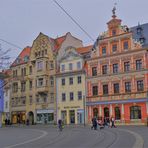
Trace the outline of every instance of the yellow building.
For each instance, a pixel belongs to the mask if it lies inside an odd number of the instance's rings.
[[[55,76],[57,68],[57,60],[56,59],[60,57],[62,49],[67,45],[76,45],[76,47],[81,47],[83,42],[74,37],[69,33],[61,37],[54,39],[47,36],[42,33],[40,33],[33,43],[32,47],[27,47],[23,49],[23,50],[11,66],[12,73],[11,78],[10,84],[12,90],[10,96],[10,101],[11,123],[25,123],[26,120],[29,119],[30,123],[53,123],[57,120],[56,105],[56,89]],[[59,55],[57,56],[58,52]]]
[[[85,118],[84,117],[85,112],[84,107],[85,99],[85,73],[83,69],[84,61],[82,55],[81,55],[77,52],[76,48],[70,46],[66,48],[64,53],[60,60],[59,61],[60,65],[60,69],[56,76],[56,82],[57,92],[56,90],[57,98],[57,120],[60,119],[62,119],[65,124],[80,124],[84,123]]]

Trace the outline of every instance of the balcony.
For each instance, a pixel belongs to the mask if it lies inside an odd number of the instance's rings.
[[[47,85],[45,86],[37,86],[36,89],[37,92],[42,94],[43,93],[47,93],[49,91],[49,87]]]

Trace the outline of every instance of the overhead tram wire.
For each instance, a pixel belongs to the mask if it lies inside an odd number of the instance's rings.
[[[89,33],[85,30],[84,29],[71,15],[55,0],[52,1],[66,14],[78,27],[90,38],[88,39],[91,39],[94,43],[94,40]]]
[[[16,48],[23,49],[17,45],[5,40],[0,38],[0,40]]]

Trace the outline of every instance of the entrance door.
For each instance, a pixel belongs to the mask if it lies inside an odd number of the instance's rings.
[[[61,111],[61,118],[65,125],[66,123],[67,125],[67,115],[66,111]]]
[[[34,114],[31,110],[28,114],[29,116],[29,123],[33,125],[34,123]]]
[[[110,118],[109,117],[109,109],[110,108],[106,107],[104,109],[104,117]]]
[[[79,112],[77,114],[77,118],[78,124],[82,124],[84,120],[83,115],[83,113]]]
[[[75,124],[75,110],[70,110],[69,114],[70,112],[70,124]]]

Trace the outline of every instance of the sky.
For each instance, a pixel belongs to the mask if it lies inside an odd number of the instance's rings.
[[[4,51],[10,49],[9,55],[12,62],[16,58],[23,48],[27,46],[32,46],[33,40],[35,40],[39,33],[41,32],[53,38],[59,37],[66,34],[67,32],[71,32],[72,35],[82,40],[85,47],[87,45],[93,44],[93,41],[75,24],[71,20],[52,0],[0,0],[0,39],[2,39],[12,43],[22,48],[20,49],[12,46],[0,41],[1,49]],[[95,40],[101,32],[107,31],[107,27],[106,23],[111,19],[114,3],[117,3],[116,9],[116,13],[117,17],[121,19],[123,25],[127,25],[129,27],[136,26],[140,22],[139,24],[148,23],[148,0],[56,0],[83,28],[84,30],[88,32],[91,37]]]

